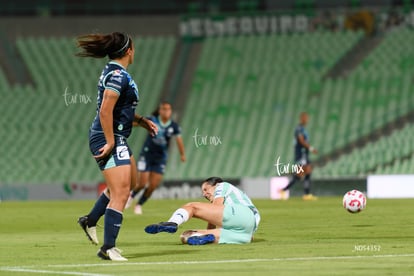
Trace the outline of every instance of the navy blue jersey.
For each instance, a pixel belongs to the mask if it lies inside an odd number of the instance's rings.
[[[98,83],[97,113],[91,127],[91,129],[98,132],[103,131],[100,121],[99,115],[103,97],[104,90],[107,89],[111,90],[119,94],[119,97],[114,107],[113,114],[113,129],[114,133],[128,138],[131,132],[135,113],[135,109],[139,100],[139,96],[138,87],[128,72],[119,64],[113,61],[110,61],[103,70]]]
[[[299,141],[299,135],[302,135],[305,141],[309,144],[309,136],[307,131],[304,126],[300,125],[298,125],[295,130],[294,134],[294,138],[295,136],[294,142],[295,160],[299,160],[305,158],[307,159],[309,155],[309,149],[308,149],[302,145]]]
[[[147,118],[155,123],[158,128],[158,134],[154,137],[148,135],[144,143],[143,147],[141,151],[141,155],[148,155],[151,159],[162,160],[167,159],[168,150],[171,137],[176,136],[181,134],[181,130],[178,124],[170,119],[166,124],[162,123],[160,117],[151,116]]]

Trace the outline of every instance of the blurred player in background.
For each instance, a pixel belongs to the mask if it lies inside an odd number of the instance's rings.
[[[312,168],[309,157],[310,152],[317,154],[317,150],[310,145],[308,132],[305,128],[309,120],[309,116],[306,112],[302,112],[299,117],[300,121],[299,125],[296,128],[294,133],[295,139],[294,148],[295,162],[299,167],[303,169],[294,174],[292,178],[288,184],[285,188],[281,190],[281,197],[285,199],[285,191],[289,190],[296,182],[300,180],[304,177],[304,191],[303,200],[316,200],[317,198],[310,193],[311,183],[311,178]]]
[[[108,34],[91,34],[79,37],[77,42],[82,51],[76,55],[83,57],[103,58],[108,56],[110,60],[104,68],[98,82],[97,112],[89,132],[89,143],[91,152],[99,166],[105,179],[108,189],[103,192],[88,215],[79,218],[78,222],[92,243],[98,244],[96,233],[96,224],[100,217],[104,215],[104,243],[96,255],[103,259],[117,261],[123,261],[127,260],[115,246],[116,241],[123,219],[123,212],[131,187],[136,183],[137,173],[135,160],[127,143],[127,139],[130,135],[132,127],[134,121],[154,135],[157,133],[157,126],[147,119],[134,113],[139,99],[138,88],[126,69],[133,62],[135,53],[132,40],[127,34],[115,32]]]
[[[175,211],[167,222],[161,222],[157,224],[148,225],[144,230],[150,234],[155,234],[161,232],[175,233],[180,225],[184,223],[193,217],[201,219],[208,222],[207,230],[192,230],[184,232],[189,235],[182,237],[182,241],[192,245],[201,245],[209,243],[226,243],[237,244],[250,243],[253,238],[253,233],[257,230],[260,220],[260,216],[259,212],[250,199],[245,193],[236,187],[218,177],[210,177],[202,183],[202,190],[203,196],[211,203],[192,202],[186,204]]]
[[[155,136],[148,135],[141,150],[138,162],[138,180],[137,184],[131,192],[130,196],[127,203],[126,208],[129,208],[133,202],[134,197],[143,189],[144,190],[134,209],[134,214],[142,214],[142,205],[149,199],[153,192],[159,185],[161,183],[167,162],[168,150],[171,138],[175,136],[182,163],[186,160],[183,141],[181,135],[181,130],[178,124],[171,119],[172,115],[172,107],[170,103],[166,102],[162,102],[157,109],[148,119],[158,126],[158,134]]]

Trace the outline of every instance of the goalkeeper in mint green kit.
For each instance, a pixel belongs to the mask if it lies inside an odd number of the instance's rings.
[[[211,177],[202,182],[202,192],[204,197],[210,201],[210,203],[192,202],[187,204],[176,210],[168,221],[149,225],[144,230],[150,234],[155,234],[161,232],[175,233],[180,225],[194,217],[209,222],[206,230],[189,230],[184,232],[181,236],[182,242],[192,245],[201,245],[209,243],[230,244],[242,244],[251,242],[260,222],[260,216],[259,212],[250,199],[245,193],[236,187],[218,177]]]

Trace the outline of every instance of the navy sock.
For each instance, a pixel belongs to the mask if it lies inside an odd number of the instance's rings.
[[[97,222],[100,218],[100,217],[104,215],[105,213],[106,208],[110,200],[106,195],[105,193],[102,193],[100,197],[97,200],[94,206],[88,215],[88,227],[91,227],[96,226]]]
[[[311,174],[307,174],[305,177],[304,182],[304,194],[306,195],[310,194],[311,181],[310,176],[311,178]]]
[[[135,198],[135,196],[140,192],[138,191],[132,190],[130,194],[131,197],[134,198]]]
[[[102,250],[106,251],[108,249],[115,247],[115,243],[122,223],[123,217],[122,213],[113,209],[109,208],[107,208],[105,212],[104,234],[104,245],[102,246]]]
[[[282,189],[285,191],[289,190],[291,186],[293,186],[296,182],[297,181],[301,179],[295,174],[290,181],[286,187]]]
[[[139,200],[137,204],[142,205],[150,198],[150,196],[146,197],[148,196],[145,196],[145,194],[147,190],[146,188],[144,191],[144,192]]]

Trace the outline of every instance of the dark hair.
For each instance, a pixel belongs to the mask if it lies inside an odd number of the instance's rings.
[[[103,58],[107,56],[111,59],[121,58],[125,55],[128,49],[132,47],[132,41],[128,34],[118,32],[114,32],[109,34],[89,34],[77,37],[77,47],[82,48],[82,51],[76,54],[77,56],[82,57],[86,57]]]
[[[167,104],[171,106],[172,106],[170,102],[166,101],[161,101],[155,110],[151,113],[154,117],[158,117],[159,115],[159,108],[163,105]]]
[[[204,180],[203,183],[206,183],[212,186],[214,186],[219,183],[223,182],[223,179],[222,178],[213,176],[214,177],[210,177]]]

